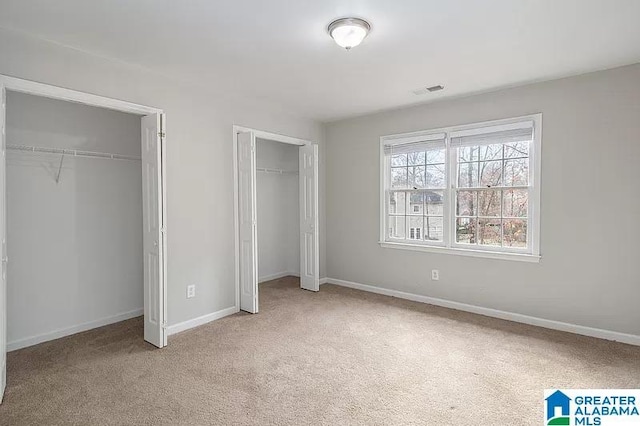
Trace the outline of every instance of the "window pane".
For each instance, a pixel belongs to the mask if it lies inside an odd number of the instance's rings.
[[[388,224],[389,228],[389,238],[396,238],[405,239],[406,233],[406,226],[405,228],[406,222],[404,216],[389,216]]]
[[[528,190],[522,189],[518,189],[514,190],[505,190],[503,193],[503,217],[527,217],[528,213]]]
[[[478,163],[460,163],[458,173],[458,187],[478,187]]]
[[[526,248],[527,244],[526,237],[527,239],[527,221],[519,219],[509,219],[504,221],[504,246]]]
[[[390,194],[390,198],[389,213],[391,214],[404,215],[406,211],[406,196],[404,192],[393,192]]]
[[[422,240],[423,220],[423,216],[412,216],[408,218],[410,231],[409,239],[418,240]]]
[[[427,165],[426,168],[426,186],[430,188],[440,188],[444,187],[445,183],[445,165]]]
[[[456,240],[458,243],[469,244],[475,244],[477,240],[476,239],[476,223],[477,219],[473,218],[458,218],[456,222]]]
[[[479,157],[479,147],[462,147],[458,149],[458,162],[464,162],[477,161]]]
[[[426,184],[425,179],[425,166],[411,166],[407,169],[409,170],[409,175],[408,179],[409,183],[409,187],[414,188],[424,188]]]
[[[501,160],[503,155],[503,144],[494,144],[492,145],[487,145],[479,147],[480,155],[480,161],[493,160]]]
[[[501,246],[501,221],[493,219],[479,219],[478,224],[478,230],[479,228],[478,237],[478,243],[482,245]]]
[[[509,160],[505,161],[505,165],[504,176],[505,186],[524,186],[528,185],[529,165],[529,159],[517,159],[513,160]]]
[[[501,217],[501,190],[482,190],[478,192],[478,204],[479,208],[478,212],[478,216]]]
[[[436,164],[445,163],[445,151],[446,150],[443,149],[439,150],[431,150],[427,151],[426,156],[427,164]]]
[[[529,157],[529,142],[527,141],[525,142],[521,142],[511,143],[505,144],[505,158],[510,158]]]
[[[421,216],[423,215],[423,209],[424,195],[422,192],[414,191],[409,193],[409,205],[408,214],[415,214]]]
[[[443,230],[443,217],[425,217],[424,220],[425,228],[425,232],[424,239],[431,241],[442,241],[444,233]]]
[[[498,161],[481,162],[479,163],[480,171],[480,186],[487,187],[497,186],[501,184],[502,170],[502,160]]]
[[[407,155],[405,154],[401,154],[399,155],[393,155],[391,159],[391,165],[394,166],[406,166],[407,164]]]
[[[401,168],[392,168],[391,171],[392,188],[407,188],[407,168],[403,167]]]
[[[425,163],[425,152],[423,151],[421,152],[413,152],[408,154],[408,164],[409,166],[414,165],[424,165]]]
[[[439,216],[443,215],[444,195],[443,191],[429,191],[425,193],[425,198],[427,210],[427,215],[434,215]]]
[[[457,193],[456,206],[456,214],[459,216],[477,216],[477,191],[458,191]]]

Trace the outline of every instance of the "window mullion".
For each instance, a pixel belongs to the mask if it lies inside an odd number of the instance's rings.
[[[445,138],[445,168],[446,170],[445,195],[448,201],[445,206],[446,210],[442,212],[444,216],[443,220],[445,228],[443,239],[446,247],[451,247],[454,240],[455,226],[455,202],[456,192],[454,188],[456,180],[455,177],[457,174],[457,159],[455,154],[456,150],[451,147],[450,140],[450,135],[447,131]]]
[[[504,238],[504,223],[505,225],[504,216],[504,189],[499,189],[500,197],[500,246],[504,247],[505,243]],[[500,185],[505,187],[505,174],[506,170],[505,167],[506,163],[505,156],[505,144],[503,144],[501,148],[502,157],[501,160],[501,164]]]
[[[411,205],[410,200],[411,192],[407,190],[403,193],[405,194],[404,198],[405,205],[404,210],[405,234],[405,240],[410,240],[410,234],[409,234],[411,226],[410,221],[409,210]],[[408,183],[408,166],[407,168],[407,185]]]

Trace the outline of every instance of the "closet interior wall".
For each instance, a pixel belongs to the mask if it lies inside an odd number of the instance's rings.
[[[267,140],[258,139],[256,144],[257,218],[258,250],[258,271],[259,283],[283,276],[290,275],[299,276],[300,266],[299,223],[299,177],[298,172],[299,146]]]
[[[142,210],[141,161],[78,157],[66,155],[19,151],[7,149],[8,279],[7,283],[8,327],[8,345],[10,350],[135,316],[143,314]],[[48,148],[60,148],[109,153],[140,157],[140,116],[24,94],[9,92],[7,96],[7,146],[24,145]]]

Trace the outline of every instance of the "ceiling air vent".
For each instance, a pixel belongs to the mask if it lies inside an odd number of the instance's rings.
[[[422,88],[412,91],[415,95],[423,95],[427,93],[436,92],[444,89],[444,86],[440,85],[435,85],[437,86],[425,87],[427,88]]]

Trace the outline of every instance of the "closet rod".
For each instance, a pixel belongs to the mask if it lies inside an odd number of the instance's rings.
[[[271,173],[280,174],[298,174],[298,172],[296,171],[290,171],[281,169],[267,168],[258,167],[255,169],[259,172]]]
[[[134,156],[99,152],[78,150],[71,149],[39,147],[22,145],[7,145],[6,148],[10,150],[26,152],[60,154],[69,156],[93,158],[97,158],[119,160],[123,160],[140,161],[142,157]]]

